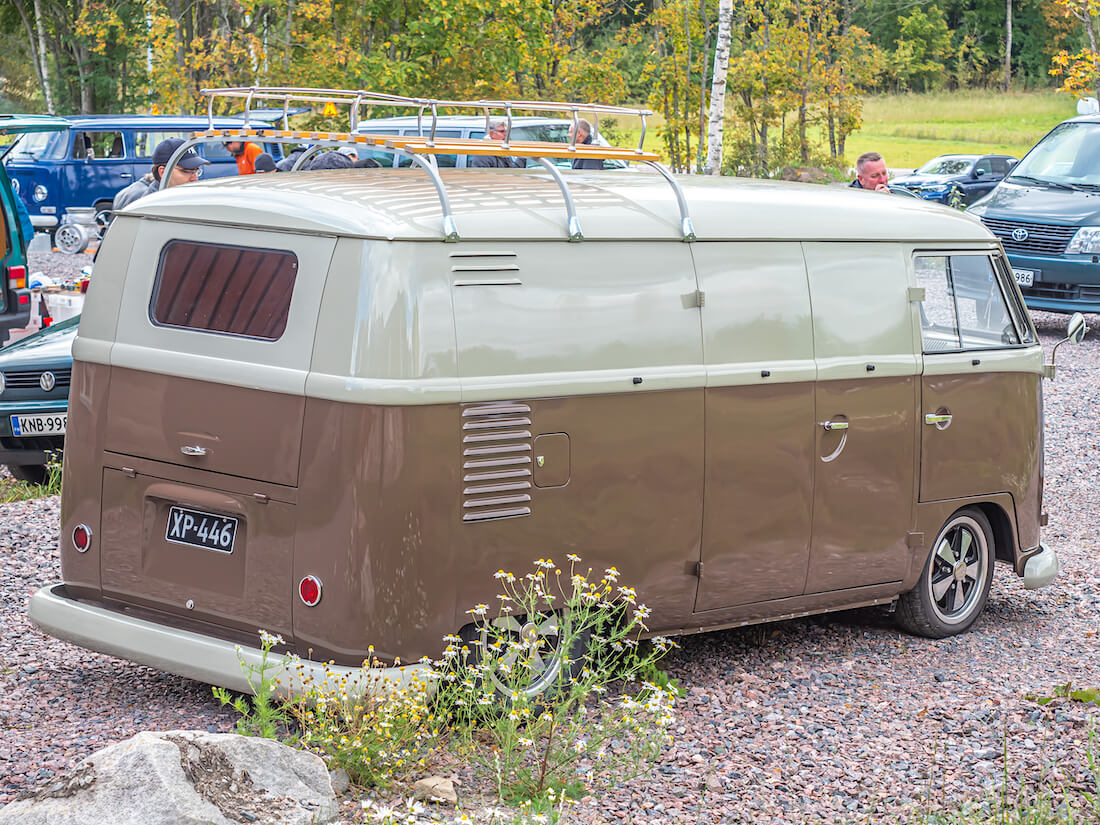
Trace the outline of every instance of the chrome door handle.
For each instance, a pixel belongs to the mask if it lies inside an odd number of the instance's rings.
[[[126,172],[121,172],[120,175],[121,178],[131,178],[133,177],[132,173]]]
[[[924,417],[925,424],[934,425],[949,424],[952,420],[952,414],[948,413],[928,413]]]
[[[826,421],[821,423],[821,425],[825,431],[840,431],[847,430],[850,424],[846,421]]]
[[[186,445],[180,447],[180,451],[183,455],[192,456],[203,456],[207,454],[207,449],[204,447],[196,445]]]

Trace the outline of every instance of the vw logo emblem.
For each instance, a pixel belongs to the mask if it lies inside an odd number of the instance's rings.
[[[56,383],[55,375],[49,371],[45,371],[40,378],[39,383],[42,390],[48,392],[52,390]]]
[[[1014,241],[1018,242],[1022,242],[1028,239],[1029,235],[1028,230],[1021,228],[1017,228],[1012,231],[1011,236]]]

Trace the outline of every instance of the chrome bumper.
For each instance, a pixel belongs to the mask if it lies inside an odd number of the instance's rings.
[[[1027,559],[1023,574],[1024,586],[1028,589],[1038,589],[1051,583],[1057,576],[1060,570],[1058,559],[1054,551],[1041,542],[1039,552]]]
[[[88,649],[145,665],[171,673],[244,693],[255,694],[259,675],[250,681],[244,670],[250,666],[258,675],[263,653],[259,648],[244,647],[219,639],[128,616],[74,600],[56,592],[61,585],[51,585],[39,589],[30,599],[28,613],[33,624],[47,634]],[[430,678],[427,666],[420,664],[398,667],[365,669],[330,665],[277,654],[268,654],[267,677],[279,680],[280,694],[300,695],[323,685],[352,694],[386,695],[400,690],[417,681],[425,682]]]

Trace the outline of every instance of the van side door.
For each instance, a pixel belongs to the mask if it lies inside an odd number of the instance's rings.
[[[815,354],[817,366],[813,530],[806,594],[900,581],[908,568],[907,534],[914,524],[920,366],[909,299],[907,257],[901,245],[888,243],[803,243],[812,301]]]
[[[994,251],[919,251],[913,258],[917,286],[926,290],[920,313],[923,354],[920,501],[927,502],[1008,492],[1012,494],[1022,542],[1029,548],[1038,543],[1038,520],[1041,491],[1041,391],[1042,353],[1002,256]]]
[[[707,378],[705,394],[706,430],[706,460],[700,580],[695,610],[699,612],[801,595],[809,558],[814,467],[814,342],[805,266],[799,243],[698,243],[691,246],[704,302],[702,316]]]

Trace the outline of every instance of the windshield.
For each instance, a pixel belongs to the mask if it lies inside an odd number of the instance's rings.
[[[918,169],[916,173],[943,175],[957,175],[967,173],[975,159],[971,157],[939,157],[931,160]]]
[[[10,156],[28,157],[37,159],[46,155],[51,143],[56,140],[59,134],[58,132],[31,132],[20,135],[10,151]]]
[[[1100,123],[1080,122],[1067,122],[1059,125],[1036,145],[1020,163],[1013,168],[1009,180],[1026,179],[1031,182],[1059,185],[1100,185]]]

